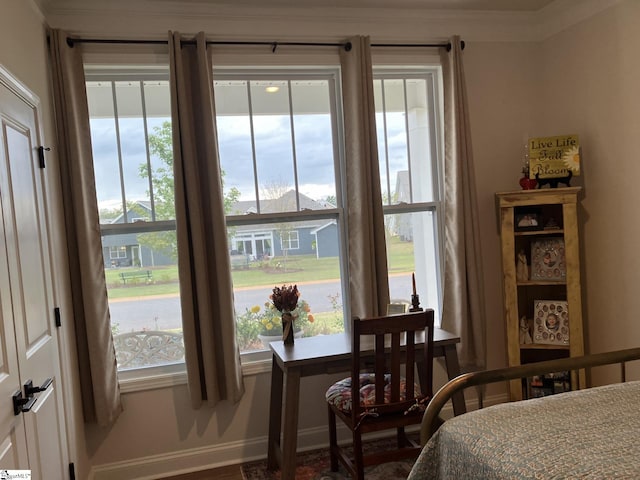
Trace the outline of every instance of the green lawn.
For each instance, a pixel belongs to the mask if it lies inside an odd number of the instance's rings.
[[[314,255],[301,256],[277,257],[267,262],[253,262],[248,269],[236,269],[232,270],[233,283],[235,288],[258,286],[262,285],[270,286],[288,283],[299,283],[310,281],[330,280],[339,278],[339,263],[337,257],[317,259]],[[172,294],[179,293],[177,265],[169,267],[106,269],[106,276],[109,298],[114,299],[142,296]],[[388,244],[389,274],[414,271],[413,242],[403,242],[395,238]],[[119,275],[122,272],[132,272],[152,270],[152,280],[149,284],[145,278],[129,279],[124,285]]]

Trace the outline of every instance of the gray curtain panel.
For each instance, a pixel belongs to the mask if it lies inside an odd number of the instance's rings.
[[[365,317],[385,315],[389,297],[387,257],[379,171],[370,41],[369,37],[357,36],[350,39],[352,46],[350,51],[340,50],[345,131],[346,181],[345,187],[347,207],[350,304],[352,316]]]
[[[66,312],[66,317],[74,319],[81,394],[85,421],[105,426],[112,424],[122,411],[117,373],[117,365],[111,329],[94,175],[89,121],[81,47],[77,44],[74,48],[67,44],[67,34],[63,31],[53,29],[50,33],[50,48],[56,121],[57,145],[55,149],[59,157],[73,305],[74,312]]]
[[[451,38],[452,49],[448,52],[443,51],[442,57],[444,84],[445,148],[445,262],[442,328],[461,336],[459,355],[462,370],[484,369],[486,365],[486,329],[480,232],[471,137],[461,44],[459,36]]]
[[[188,384],[192,405],[196,409],[205,404],[212,407],[220,400],[238,401],[244,392],[239,350],[236,340],[233,294],[224,210],[221,173],[219,166],[215,124],[212,64],[204,33],[198,33],[194,43],[184,43],[179,33],[169,31],[170,74],[175,186],[175,200],[181,304]]]

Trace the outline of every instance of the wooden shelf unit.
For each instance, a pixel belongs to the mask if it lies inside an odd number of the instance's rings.
[[[578,199],[582,187],[561,188],[517,191],[496,193],[501,242],[504,308],[507,336],[507,353],[509,366],[571,356],[584,355],[578,216]],[[534,319],[534,300],[566,301],[569,320],[569,345],[538,343],[520,344],[519,325],[521,317],[526,316],[531,325]],[[531,246],[535,240],[561,237],[564,243],[565,275],[564,279],[518,281],[516,264],[520,250],[526,253],[530,279],[532,271]],[[535,230],[519,231],[516,222],[518,216],[532,211],[539,212],[539,224]],[[521,380],[511,380],[509,386],[511,400],[519,400],[526,397],[526,388]],[[582,370],[571,375],[571,389],[586,387],[585,374]],[[552,217],[558,228],[544,230],[544,225]]]

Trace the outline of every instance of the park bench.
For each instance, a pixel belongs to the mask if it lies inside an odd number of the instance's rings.
[[[152,271],[148,270],[143,271],[124,271],[119,273],[122,283],[126,285],[127,281],[140,278],[146,279],[147,283],[151,281],[152,277]]]
[[[184,361],[184,345],[182,333],[171,332],[167,331],[139,331],[120,334],[113,337],[118,367],[122,369],[127,368],[132,368],[163,364],[180,362]]]

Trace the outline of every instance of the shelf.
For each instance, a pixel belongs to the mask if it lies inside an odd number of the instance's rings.
[[[566,281],[528,281],[524,282],[517,282],[517,286],[519,287],[538,286],[559,286],[566,285]]]
[[[568,345],[564,345],[542,344],[520,344],[520,349],[523,350],[569,350],[570,346]]]
[[[532,236],[553,235],[564,234],[564,229],[549,229],[547,230],[538,230],[518,231],[514,231],[514,236]]]
[[[539,189],[532,191],[496,193],[498,211],[503,277],[503,293],[507,346],[508,365],[513,366],[558,358],[574,357],[584,354],[583,322],[582,311],[578,211],[580,187],[560,189]],[[536,343],[520,344],[524,317],[530,338],[541,339],[533,336],[534,324],[541,334],[550,332],[551,320],[562,323],[562,328],[568,328],[569,343],[547,344]],[[565,250],[551,259],[554,263],[541,273],[541,259],[538,251],[533,248],[538,244],[552,244]],[[520,381],[509,381],[510,400],[523,399]],[[580,389],[587,383],[584,370],[572,373],[572,385]],[[562,268],[563,275],[547,271],[551,268]],[[544,225],[550,225],[553,220],[553,228],[544,229]],[[526,257],[527,267],[523,268],[523,256]],[[556,310],[556,301],[563,309]],[[536,302],[542,302],[539,309]]]

